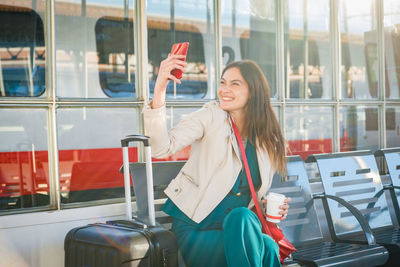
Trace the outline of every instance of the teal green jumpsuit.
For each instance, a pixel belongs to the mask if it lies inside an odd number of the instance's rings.
[[[261,233],[261,225],[256,215],[251,211],[247,207],[251,199],[251,195],[244,169],[243,168],[230,192],[212,212],[200,223],[196,223],[187,217],[169,198],[163,207],[163,210],[174,218],[172,229],[177,238],[179,249],[181,251],[187,267],[196,267],[205,266],[209,267],[238,266],[242,267],[273,266],[280,266],[278,245],[267,235]],[[256,190],[261,186],[261,182],[256,152],[255,147],[248,141],[245,149],[254,186]]]

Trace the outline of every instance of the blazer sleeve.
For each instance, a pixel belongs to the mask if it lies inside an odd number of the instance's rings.
[[[166,116],[166,109],[165,105],[156,109],[152,109],[148,103],[143,109],[145,132],[150,138],[153,158],[161,158],[169,156],[182,149],[190,145],[194,142],[201,139],[204,135],[207,126],[211,120],[212,115],[208,103],[199,110],[185,116],[178,124],[168,131]]]

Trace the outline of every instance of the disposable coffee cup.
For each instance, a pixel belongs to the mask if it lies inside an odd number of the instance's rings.
[[[284,204],[285,196],[285,195],[277,193],[270,192],[267,196],[266,198],[267,202],[266,211],[266,220],[267,220],[274,223],[278,223],[281,221],[282,215],[278,213],[282,210],[278,207]]]

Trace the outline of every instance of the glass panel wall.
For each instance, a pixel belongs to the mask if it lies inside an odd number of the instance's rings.
[[[92,107],[81,107],[79,108],[60,108],[57,112],[57,119],[59,158],[59,168],[62,203],[84,202],[82,201],[118,198],[124,196],[123,183],[123,176],[119,171],[122,164],[122,154],[120,140],[127,135],[138,133],[137,116],[137,110],[132,108]],[[130,161],[137,162],[138,158],[138,154],[137,147],[130,147]]]
[[[285,117],[286,125],[284,134],[288,144],[289,149],[288,154],[291,155],[300,155],[304,160],[309,154],[328,153],[332,152],[333,120],[332,107],[312,106],[306,106],[294,107],[290,106],[285,108]]]
[[[340,151],[364,150],[369,149],[373,151],[379,148],[379,137],[378,108],[370,106],[344,106],[339,109],[340,135]]]
[[[222,42],[222,64],[224,66],[234,61],[247,59],[255,61],[261,68],[268,80],[271,91],[271,97],[277,98],[276,77],[276,30],[275,1],[271,0],[242,1],[232,0],[222,0],[221,6]]]
[[[311,0],[307,1],[287,0],[284,6],[284,34],[285,56],[285,74],[286,84],[285,97],[291,99],[330,99],[332,96],[331,86],[330,31],[330,8],[329,0]]]
[[[376,99],[378,96],[378,66],[377,41],[377,24],[376,5],[375,0],[355,1],[339,0],[339,7],[340,36],[341,44],[341,61],[340,72],[341,74],[342,98],[347,99]]]
[[[97,98],[120,97],[135,97],[135,75],[136,69],[133,38],[133,26],[134,0],[123,0],[111,1],[93,0],[83,1],[75,0],[71,1],[61,0],[55,0],[55,36],[56,58],[56,88],[57,96],[71,98]]]
[[[49,174],[47,132],[48,127],[47,122],[47,116],[48,110],[45,108],[26,108],[20,107],[8,108],[2,107],[0,110],[0,207],[0,213],[5,210],[44,206],[49,205]]]
[[[182,42],[189,42],[189,49],[186,59],[188,66],[182,78],[182,84],[177,84],[170,82],[167,88],[167,98],[184,100],[208,98],[214,98],[215,94],[214,90],[215,78],[215,43],[214,20],[214,6],[212,1],[208,0],[199,0],[195,1],[179,0],[162,1],[158,0],[147,0],[148,52],[148,58],[149,64],[148,69],[149,75],[150,95],[152,96],[156,79],[161,61],[165,59],[171,51],[172,44]]]
[[[400,99],[400,2],[395,0],[383,0],[384,6],[384,17],[383,22],[384,26],[385,64],[385,76],[386,98],[393,99]]]
[[[46,65],[45,61],[46,57],[45,48],[44,5],[45,1],[24,1],[20,0],[14,1],[6,1],[0,2],[0,97],[45,97],[45,73]]]

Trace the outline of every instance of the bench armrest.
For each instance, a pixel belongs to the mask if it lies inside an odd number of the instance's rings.
[[[386,190],[400,189],[400,187],[398,186],[394,186],[391,184],[388,185],[383,185],[383,189],[382,189],[375,194],[374,197],[375,198],[379,199],[383,194],[385,189]],[[374,207],[376,202],[372,202],[368,204],[367,208],[369,209]]]
[[[396,186],[392,184],[389,185],[384,187],[384,189],[388,189],[390,193],[392,203],[393,207],[398,223],[400,223],[400,209],[397,195],[396,194],[395,189],[400,189],[400,186]]]
[[[384,186],[383,189],[382,189],[375,194],[374,197],[374,198],[378,199],[383,195],[384,191],[384,190],[388,190],[391,188]],[[367,209],[373,208],[375,206],[376,202],[375,200],[374,202],[370,202],[367,207]]]
[[[331,199],[336,201],[348,209],[357,220],[361,226],[365,234],[367,241],[369,245],[375,245],[376,241],[371,229],[367,221],[360,211],[352,205],[343,199],[339,197],[331,195],[321,194],[312,195],[314,199],[321,199],[327,201],[327,199]]]

